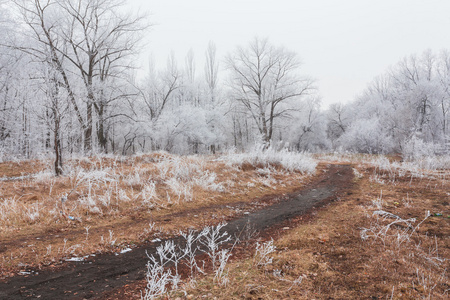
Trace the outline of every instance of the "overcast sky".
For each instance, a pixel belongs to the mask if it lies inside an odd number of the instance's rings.
[[[255,36],[267,38],[275,45],[282,45],[296,52],[303,63],[303,73],[316,79],[325,106],[331,103],[352,101],[372,79],[409,54],[420,53],[427,49],[438,51],[445,48],[450,48],[450,0],[272,0],[129,0],[132,5],[150,13],[151,21],[154,25],[148,36],[148,46],[144,51],[143,62],[151,53],[159,66],[163,66],[169,53],[173,50],[181,65],[188,50],[193,48],[197,62],[201,62],[209,41],[215,42],[220,59],[239,45],[246,45]],[[197,66],[198,74],[204,66]]]

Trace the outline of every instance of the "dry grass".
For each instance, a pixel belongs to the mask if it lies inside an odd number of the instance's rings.
[[[312,213],[312,218],[299,219],[297,227],[282,232],[276,239],[277,252],[273,256],[273,263],[264,267],[255,267],[253,249],[246,253],[237,253],[228,267],[229,283],[225,289],[214,283],[212,276],[198,280],[195,288],[188,290],[188,298],[197,299],[205,298],[210,299],[448,299],[450,284],[448,273],[450,265],[450,227],[449,194],[450,184],[442,173],[422,170],[422,177],[407,171],[401,176],[397,173],[394,180],[393,174],[373,165],[359,164],[355,171],[356,186],[352,192],[325,208]],[[384,236],[372,237],[362,240],[361,235],[364,228],[378,229],[389,224],[392,220],[380,218],[373,214],[380,208],[404,219],[417,218],[412,230],[400,224],[391,226]],[[417,226],[425,218],[427,211],[433,215]],[[409,233],[409,238],[399,240],[405,232]],[[371,180],[376,175],[381,181]]]
[[[355,187],[349,194],[323,208],[293,222],[293,227],[273,234],[277,251],[270,256],[274,259],[270,265],[258,266],[254,256],[255,244],[238,245],[225,270],[228,280],[226,286],[218,284],[213,274],[197,277],[196,281],[182,287],[187,291],[170,294],[175,299],[447,299],[449,292],[450,224],[448,171],[440,170],[424,170],[409,164],[400,164],[396,158],[359,156],[354,160],[349,156],[341,157],[327,156],[325,162],[345,161],[354,163]],[[45,164],[26,162],[30,173],[43,172],[36,178],[1,182],[3,207],[17,207],[5,213],[8,217],[0,220],[1,232],[0,258],[3,277],[23,269],[25,265],[55,265],[64,257],[78,256],[99,251],[117,251],[121,248],[154,238],[174,234],[182,228],[200,228],[247,211],[256,204],[253,200],[268,194],[283,194],[297,189],[309,181],[309,177],[297,172],[289,172],[277,165],[231,165],[212,157],[206,158],[192,157],[184,158],[161,153],[130,158],[98,158],[73,161],[67,176],[55,178],[46,175]],[[77,175],[84,172],[98,174],[91,181],[91,188],[83,181],[65,202],[66,216],[60,213],[60,197],[76,187]],[[414,230],[400,223],[387,227],[392,221],[373,214],[380,210],[390,213],[404,220],[415,218]],[[74,205],[90,194],[96,198],[95,205],[102,211],[94,212],[90,206]],[[13,166],[0,165],[6,176],[20,175],[20,161]],[[137,283],[136,288],[126,292],[129,299],[139,299],[143,284]],[[110,204],[106,206],[97,200],[112,190]],[[417,224],[424,219],[428,210],[432,215],[416,228]],[[72,215],[81,221],[69,220],[66,215]],[[37,209],[39,216],[31,219]],[[409,238],[398,239],[407,233]],[[365,228],[368,235],[362,239]]]
[[[299,188],[308,180],[308,175],[269,165],[249,170],[232,165],[215,157],[180,157],[163,152],[132,157],[106,157],[82,158],[66,162],[65,175],[57,178],[51,174],[51,162],[23,161],[0,164],[0,177],[4,177],[0,184],[0,267],[2,276],[10,276],[30,266],[57,265],[65,258],[99,252],[114,251],[149,240],[178,233],[180,229],[193,228],[199,229],[250,209],[253,201],[265,195],[276,193],[287,193]]]

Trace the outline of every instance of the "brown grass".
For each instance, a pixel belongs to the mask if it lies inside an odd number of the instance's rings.
[[[382,184],[371,181],[370,177],[376,172],[384,181],[389,181],[388,175],[361,164],[358,168],[363,177],[358,179],[356,187],[350,194],[331,204],[327,208],[314,212],[311,219],[298,220],[298,226],[273,237],[278,250],[273,256],[273,263],[265,267],[255,267],[252,248],[248,253],[235,255],[232,263],[228,265],[229,282],[226,288],[218,286],[214,281],[212,275],[199,280],[195,288],[188,290],[188,298],[197,299],[205,298],[210,299],[448,299],[450,284],[448,273],[450,253],[449,241],[450,231],[449,209],[448,204],[450,183],[440,175],[429,173],[426,178],[410,178],[407,174],[393,182]],[[379,197],[382,190],[383,209],[406,219],[417,218],[416,226],[424,218],[427,211],[444,215],[430,217],[412,234],[410,240],[398,245],[396,236],[406,228],[398,227],[391,228],[384,240],[372,238],[361,240],[361,229],[370,228],[373,224],[386,225],[389,221],[377,220],[372,214],[376,209],[371,202]]]
[[[419,176],[408,171],[400,176],[363,163],[367,156],[358,156],[355,167],[362,177],[355,179],[355,188],[339,200],[296,220],[291,228],[272,234],[277,250],[273,255],[273,263],[264,267],[255,266],[254,244],[239,245],[227,267],[229,283],[221,287],[214,279],[213,274],[197,278],[194,287],[185,286],[186,292],[175,292],[169,297],[175,299],[404,299],[447,299],[449,293],[450,223],[448,173],[426,171]],[[198,175],[213,171],[217,176],[215,182],[223,184],[224,191],[209,190],[192,183],[192,178],[180,176],[177,181],[192,186],[192,197],[190,201],[178,196],[166,182],[160,162],[177,161],[178,157],[166,154],[153,154],[118,160],[111,158],[72,161],[73,169],[80,168],[86,170],[101,169],[117,175],[117,186],[130,200],[119,200],[122,196],[114,191],[110,207],[101,207],[100,214],[86,208],[75,207],[74,203],[89,193],[88,187],[83,183],[68,197],[64,214],[59,213],[61,195],[74,189],[75,176],[37,180],[33,179],[1,182],[2,202],[16,200],[17,210],[7,219],[0,220],[0,264],[2,277],[13,275],[28,265],[39,266],[48,265],[57,267],[62,258],[104,251],[117,251],[121,248],[154,238],[174,234],[180,229],[193,228],[198,229],[252,209],[255,200],[265,195],[289,193],[307,183],[311,179],[298,173],[288,173],[276,166],[269,175],[252,166],[232,167],[212,159],[183,158],[182,163],[199,167]],[[416,218],[418,223],[424,219],[426,211],[443,215],[429,217],[411,236],[409,240],[399,245],[396,238],[406,227],[392,227],[384,238],[361,239],[361,229],[387,225],[389,220],[378,220],[372,213],[377,209],[373,202],[382,195],[382,209],[405,219]],[[8,164],[0,164],[1,176],[21,176],[20,170],[35,174],[45,169],[46,164],[38,161]],[[138,299],[145,282],[140,282],[117,292],[120,299]],[[143,203],[142,192],[149,180],[155,182],[157,196],[149,203]],[[30,212],[37,203],[40,208],[39,219],[31,220],[24,212]],[[103,196],[109,183],[96,185],[93,190],[96,196]],[[74,215],[79,221],[68,220],[67,215]],[[116,240],[111,246],[110,230]],[[138,173],[141,180],[134,182],[133,178]],[[168,173],[175,166],[168,164]]]
[[[297,173],[290,173],[278,168],[268,175],[258,173],[258,169],[244,170],[229,166],[222,162],[214,161],[215,157],[180,157],[163,153],[131,157],[103,157],[68,161],[66,175],[56,178],[52,176],[49,162],[26,161],[0,164],[0,177],[13,177],[25,174],[38,175],[30,178],[0,181],[1,194],[0,199],[0,277],[11,276],[22,270],[49,265],[56,266],[65,258],[99,252],[114,251],[159,237],[170,236],[188,228],[198,229],[252,209],[254,200],[271,193],[288,193],[302,186],[308,177]],[[206,181],[213,172],[217,177],[211,183],[219,185],[209,187],[198,185],[203,175]],[[176,185],[185,189],[187,193],[179,193],[171,187],[170,180]],[[97,178],[82,179],[83,175],[97,173]],[[65,195],[69,195],[64,203],[60,200]]]

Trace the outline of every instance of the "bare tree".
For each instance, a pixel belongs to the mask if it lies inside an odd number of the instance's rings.
[[[247,48],[239,47],[230,55],[226,58],[227,65],[231,72],[230,82],[233,98],[242,104],[247,110],[255,122],[262,137],[262,142],[268,147],[271,142],[275,119],[287,116],[290,110],[294,109],[292,105],[287,105],[288,100],[296,100],[308,93],[312,87],[312,83],[310,79],[301,78],[297,73],[300,65],[295,53],[289,51],[282,47],[275,47],[268,42],[267,39],[261,39],[255,38]]]
[[[218,83],[218,71],[219,65],[216,60],[216,47],[214,43],[210,42],[206,51],[205,57],[206,59],[204,70],[205,75],[205,79],[207,84],[211,102],[214,103],[216,99],[216,91]]]
[[[143,86],[140,90],[145,106],[144,111],[152,122],[156,122],[172,98],[175,91],[180,88],[181,73],[178,68],[173,56],[169,56],[167,63],[166,69],[158,73],[157,74],[153,64],[151,62],[150,65],[149,75],[145,80]]]
[[[62,82],[69,95],[69,100],[72,106],[83,131],[84,143],[84,150],[88,153],[92,151],[92,139],[94,119],[94,109],[98,117],[97,135],[101,149],[105,150],[107,140],[104,123],[108,106],[119,98],[116,94],[106,100],[105,96],[112,94],[105,91],[109,81],[127,77],[131,66],[130,59],[135,54],[144,29],[148,27],[143,16],[134,16],[127,14],[123,14],[119,11],[125,2],[120,0],[34,0],[28,1],[14,0],[21,11],[25,21],[31,30],[31,38],[39,43],[20,49],[42,60],[46,55],[46,51],[50,51],[52,63],[62,78]],[[84,98],[85,109],[83,112],[76,98]],[[78,91],[79,85],[84,86],[84,91]]]
[[[341,103],[337,103],[330,105],[327,116],[328,122],[327,130],[328,138],[333,142],[346,132],[347,128],[349,125],[351,120],[350,111],[349,107]]]
[[[439,65],[437,71],[437,75],[440,86],[441,93],[438,97],[439,99],[438,104],[441,117],[441,127],[444,138],[444,143],[450,143],[450,139],[448,131],[448,122],[450,110],[450,53],[447,51],[443,51],[440,55]]]
[[[93,121],[92,110],[95,109],[98,117],[97,135],[101,150],[105,152],[107,140],[104,123],[106,118],[106,111],[111,103],[119,98],[115,96],[107,99],[105,89],[108,80],[126,77],[131,66],[131,58],[135,55],[144,30],[148,27],[143,16],[133,16],[129,14],[121,14],[120,10],[125,2],[121,0],[65,0],[60,2],[63,13],[69,17],[64,25],[65,30],[61,32],[66,42],[70,47],[70,51],[64,52],[65,56],[78,71],[86,90],[87,95],[86,106],[86,132],[85,136],[87,149],[90,150]]]
[[[49,127],[53,134],[53,147],[55,156],[54,167],[55,175],[57,176],[62,175],[63,171],[62,144],[63,119],[69,108],[66,99],[66,94],[59,79],[58,75],[50,64],[49,66],[44,66],[44,71],[43,78],[46,84],[42,85],[44,94],[46,95],[47,101],[43,103],[46,109],[45,118]],[[46,143],[50,144],[50,140]]]
[[[185,67],[182,78],[183,81],[182,88],[180,91],[182,93],[183,101],[184,102],[192,103],[195,107],[200,105],[200,97],[198,92],[199,90],[196,84],[196,64],[194,52],[191,48],[187,53],[185,59]]]
[[[26,24],[31,29],[31,33],[24,33],[28,36],[30,43],[23,45],[15,45],[16,48],[30,55],[34,61],[46,64],[49,63],[53,66],[61,78],[61,83],[68,92],[69,100],[72,106],[85,135],[85,147],[90,148],[90,132],[87,123],[82,115],[82,111],[76,98],[74,90],[76,85],[70,76],[71,70],[62,62],[67,55],[66,50],[66,45],[58,32],[61,26],[59,13],[54,9],[57,9],[55,0],[34,0],[28,1],[18,0],[14,0],[16,4],[19,8]]]

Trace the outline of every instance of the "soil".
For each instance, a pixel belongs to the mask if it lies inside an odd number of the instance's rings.
[[[0,283],[0,299],[17,299],[30,298],[53,299],[108,299],[125,287],[145,278],[147,258],[147,254],[155,253],[156,248],[165,241],[153,243],[148,242],[124,254],[109,253],[92,256],[81,262],[68,262],[56,270],[46,269],[22,276],[16,276]],[[272,236],[278,232],[291,221],[302,215],[307,215],[315,209],[339,198],[342,193],[347,192],[352,186],[353,172],[350,165],[333,165],[328,166],[325,171],[303,189],[289,195],[271,195],[271,199],[263,199],[265,203],[273,203],[265,207],[229,220],[224,229],[233,237],[240,236],[241,240],[246,237],[241,234],[247,225],[251,224],[253,230],[260,232],[264,236]],[[180,238],[176,237],[172,239],[175,243],[180,242]]]

